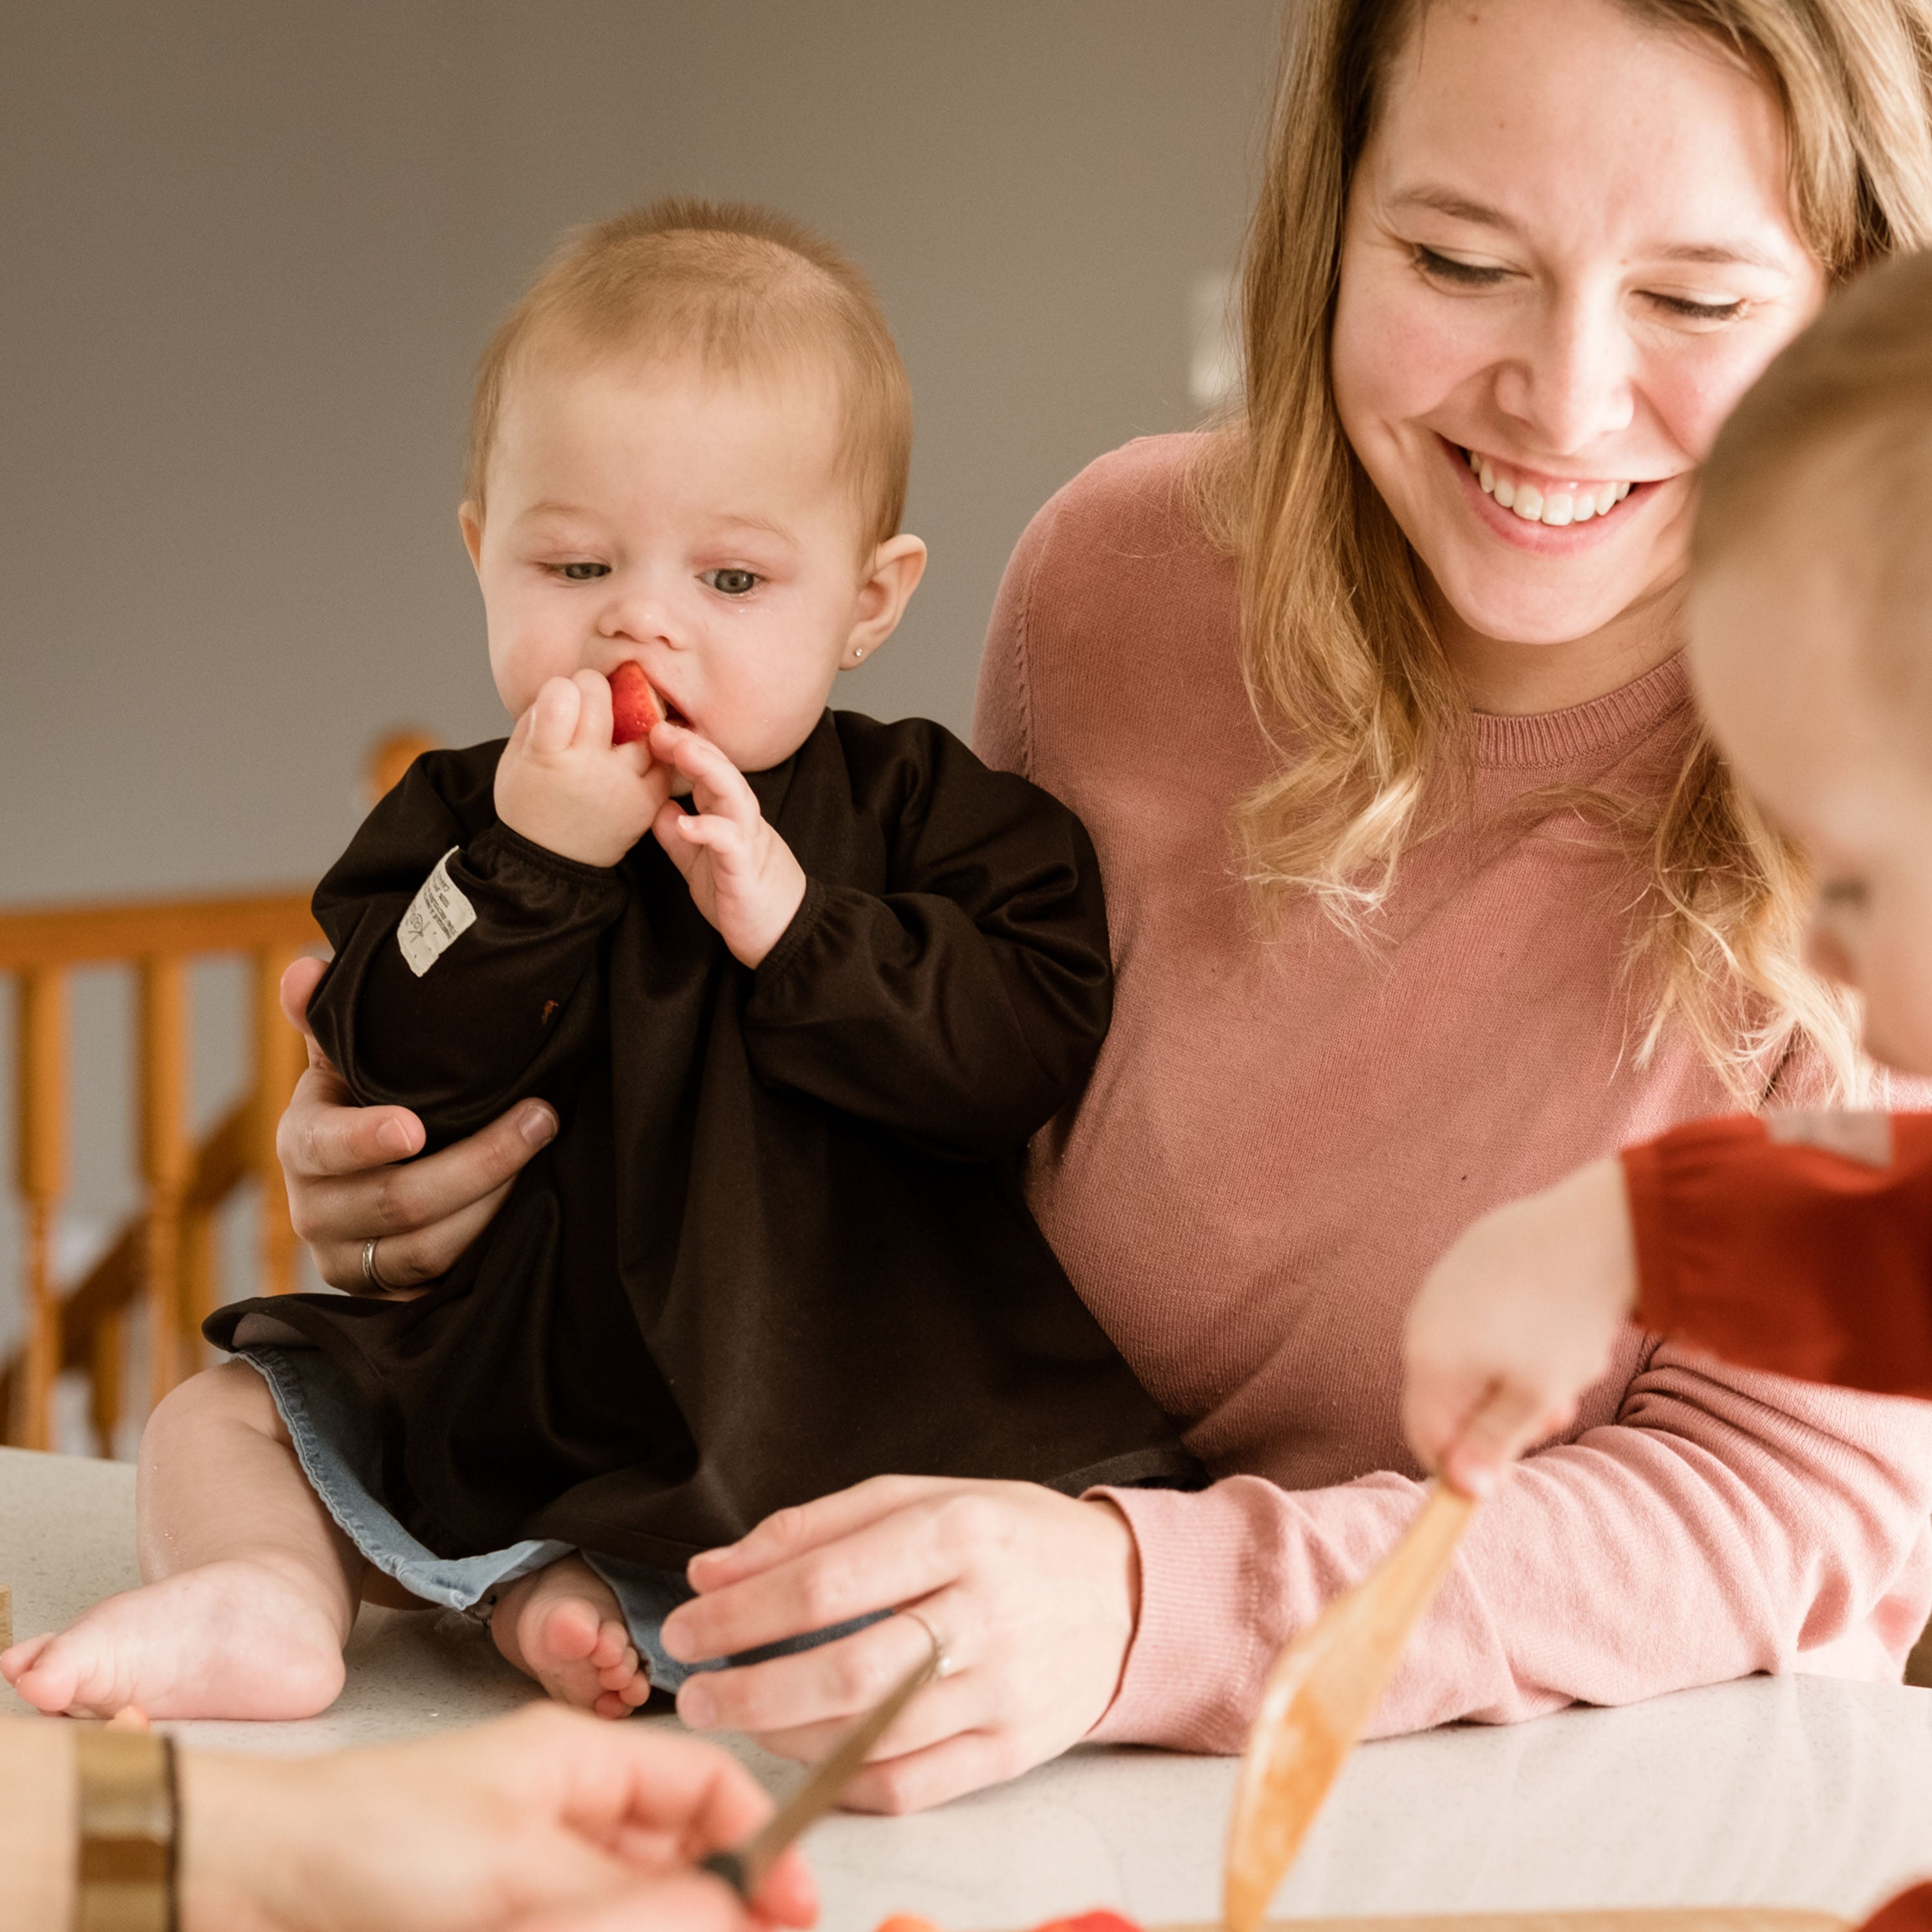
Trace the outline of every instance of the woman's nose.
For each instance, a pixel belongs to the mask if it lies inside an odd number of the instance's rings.
[[[1634,349],[1613,300],[1576,293],[1553,300],[1543,310],[1535,337],[1501,365],[1497,381],[1497,404],[1522,426],[1526,451],[1553,457],[1578,454],[1629,427],[1635,411]]]

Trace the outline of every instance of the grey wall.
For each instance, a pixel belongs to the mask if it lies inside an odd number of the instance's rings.
[[[671,189],[771,200],[842,238],[877,278],[914,380],[919,435],[909,524],[932,544],[933,568],[901,637],[840,690],[843,704],[965,724],[979,640],[1004,557],[1032,508],[1087,459],[1132,434],[1186,424],[1188,284],[1234,256],[1279,0],[558,0],[528,5],[189,0],[150,5],[15,0],[0,31],[0,903],[305,880],[325,866],[354,828],[357,763],[372,734],[406,719],[463,742],[502,729],[453,513],[467,371],[482,341],[565,226]]]
[[[1087,460],[1132,435],[1186,425],[1192,286],[1234,259],[1280,0],[562,0],[514,6],[423,0],[16,0],[0,11],[0,905],[310,881],[344,845],[359,817],[358,764],[373,736],[406,722],[460,743],[502,730],[454,512],[469,368],[564,226],[673,190],[773,202],[838,236],[875,277],[914,377],[918,430],[908,524],[932,544],[932,571],[892,648],[840,686],[839,701],[886,716],[924,712],[964,730],[985,618],[1007,551],[1034,508]],[[72,1261],[131,1200],[126,1124],[127,987],[110,974],[76,986],[76,1160]],[[201,974],[196,1114],[211,1118],[241,1074],[233,974]],[[0,1172],[10,1174],[10,1000],[0,985]],[[0,1348],[9,1330],[16,1228],[0,1181]],[[245,1288],[244,1224],[230,1286]]]

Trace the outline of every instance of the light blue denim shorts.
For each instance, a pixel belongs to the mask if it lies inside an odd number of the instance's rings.
[[[554,1540],[527,1540],[501,1550],[456,1558],[440,1556],[415,1539],[380,1499],[377,1450],[349,1378],[322,1349],[255,1339],[269,1324],[255,1316],[236,1335],[236,1353],[264,1377],[310,1484],[340,1530],[375,1568],[428,1603],[482,1616],[506,1585],[572,1553],[575,1546]],[[794,1653],[830,1642],[879,1619],[868,1616],[730,1657],[693,1665],[670,1659],[662,1647],[662,1625],[669,1612],[695,1594],[682,1574],[584,1549],[578,1553],[611,1587],[653,1688],[673,1692],[694,1671],[714,1670]]]

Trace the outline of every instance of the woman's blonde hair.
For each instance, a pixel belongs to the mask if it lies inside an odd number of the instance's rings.
[[[1247,380],[1241,418],[1212,441],[1196,480],[1207,524],[1241,564],[1244,674],[1280,766],[1236,811],[1236,833],[1248,873],[1265,905],[1304,891],[1358,930],[1389,894],[1402,854],[1434,830],[1432,808],[1466,790],[1473,760],[1470,709],[1424,606],[1407,541],[1347,443],[1333,400],[1328,362],[1346,206],[1354,170],[1372,129],[1382,76],[1430,0],[1303,0],[1286,45],[1264,178],[1247,238],[1241,296]],[[1747,1103],[1762,1097],[1766,1069],[1800,1036],[1819,1048],[1841,1090],[1858,1084],[1855,1023],[1850,1006],[1807,970],[1801,954],[1810,883],[1802,856],[1761,818],[1700,730],[1688,733],[1676,777],[1660,808],[1598,797],[1594,813],[1642,850],[1647,875],[1630,963],[1652,1003],[1644,1052],[1674,1018]],[[1645,22],[1714,38],[1753,64],[1780,92],[1788,124],[1793,213],[1799,232],[1836,282],[1892,251],[1932,241],[1932,0],[1618,0]]]

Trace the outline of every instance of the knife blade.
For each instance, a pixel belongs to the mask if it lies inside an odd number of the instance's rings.
[[[894,1685],[884,1698],[856,1723],[789,1800],[758,1832],[738,1847],[716,1852],[701,1862],[701,1868],[722,1879],[748,1904],[773,1862],[805,1829],[835,1804],[879,1738],[921,1688],[942,1672],[945,1656],[935,1634],[918,1618],[930,1642],[929,1652]]]

